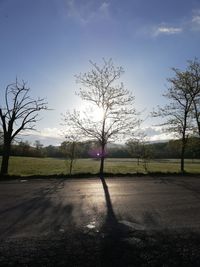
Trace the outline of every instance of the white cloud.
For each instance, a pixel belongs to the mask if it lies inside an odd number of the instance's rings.
[[[180,27],[170,27],[164,26],[160,26],[154,30],[154,36],[157,36],[162,34],[162,35],[166,34],[164,35],[172,35],[181,33],[184,30]]]
[[[192,19],[190,25],[191,25],[191,29],[195,31],[199,31],[200,29],[200,10],[198,9],[199,10],[194,10],[193,13]]]
[[[45,128],[40,131],[40,136],[45,137],[49,137],[56,138],[61,137],[62,133],[60,129],[56,128]]]
[[[30,142],[32,144],[34,144],[35,140],[39,140],[44,146],[53,145],[60,145],[60,144],[64,139],[64,135],[60,129],[56,128],[45,128],[39,131],[25,131],[21,133],[18,137],[23,140]]]
[[[87,1],[83,1],[83,3],[81,4],[76,3],[76,0],[68,0],[66,1],[67,7],[67,16],[77,21],[81,24],[84,25],[93,22],[97,20],[108,19],[110,18],[109,10],[109,6],[110,6],[108,2],[104,2],[97,6],[94,5],[95,2]]]
[[[67,2],[66,0],[67,10],[67,16],[70,18],[72,18],[78,21],[83,24],[87,23],[88,18],[89,17],[84,14],[85,13],[83,8],[79,6],[79,7],[76,6],[75,1],[76,0],[68,0]]]
[[[193,16],[192,21],[192,22],[200,25],[200,15],[195,15],[197,16]]]
[[[145,134],[146,136],[146,140],[152,142],[156,141],[160,142],[158,141],[163,141],[171,139],[175,138],[174,137],[172,134],[168,133],[166,133],[162,127],[163,126],[148,126],[150,127],[146,127],[142,128],[142,130]]]
[[[196,9],[192,11],[193,15],[192,18],[192,22],[200,24],[200,9]]]
[[[191,15],[187,18],[185,18],[179,21],[178,26],[174,26],[166,23],[162,23],[159,25],[155,25],[151,27],[151,33],[153,37],[157,37],[161,35],[166,35],[170,36],[171,35],[175,35],[183,33],[183,32],[198,31],[200,30],[200,9],[195,9],[197,10],[193,10]]]
[[[56,128],[43,128],[43,129],[39,131],[35,131],[27,130],[20,133],[20,136],[27,136],[32,135],[36,136],[45,137],[57,138],[61,137],[62,133],[60,129]]]
[[[39,140],[44,146],[53,145],[57,146],[61,144],[65,139],[64,135],[61,129],[55,128],[45,128],[40,131],[41,132],[36,132],[30,131],[22,132],[19,137],[24,141],[27,141],[31,143],[29,144],[34,144],[35,140]],[[171,139],[175,139],[173,135],[165,132],[161,126],[149,126],[147,127],[142,127],[141,130],[146,136],[145,140],[149,142],[153,142],[166,141]]]
[[[105,17],[109,18],[109,3],[105,2],[103,2],[99,8],[99,10],[102,16],[103,15]]]

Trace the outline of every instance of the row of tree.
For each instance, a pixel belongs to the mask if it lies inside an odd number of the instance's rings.
[[[165,130],[172,133],[181,139],[181,172],[184,172],[184,163],[185,153],[189,137],[195,135],[200,137],[200,64],[196,58],[194,61],[189,61],[186,70],[182,71],[175,68],[172,69],[174,73],[174,77],[168,79],[169,85],[170,85],[167,91],[163,96],[168,99],[170,103],[162,107],[158,107],[156,111],[153,112],[153,116],[158,117],[162,117],[165,121],[161,124]]]
[[[100,177],[103,177],[104,163],[108,143],[121,140],[131,143],[143,143],[142,147],[145,147],[140,134],[138,137],[140,121],[139,115],[134,106],[134,97],[131,92],[126,89],[122,83],[117,83],[124,71],[122,67],[115,67],[111,59],[107,61],[104,60],[102,68],[95,63],[91,62],[92,67],[91,71],[76,76],[77,82],[81,84],[82,88],[77,93],[86,105],[86,109],[82,112],[75,110],[72,112],[68,111],[63,117],[63,124],[65,128],[67,142],[62,145],[68,147],[68,154],[71,153],[71,158],[75,158],[75,153],[78,143],[90,140],[95,143],[98,143],[98,150],[92,152],[99,156],[100,160]],[[164,96],[169,100],[169,104],[163,107],[159,107],[151,114],[155,117],[162,117],[164,121],[162,124],[164,130],[171,132],[180,139],[181,153],[181,172],[184,172],[184,160],[189,138],[195,135],[200,138],[200,64],[196,58],[194,61],[188,61],[187,69],[183,71],[174,68],[174,77],[168,79],[169,87]],[[16,79],[15,83],[8,85],[5,91],[5,102],[4,106],[0,106],[0,139],[2,142],[2,152],[1,175],[7,174],[8,168],[9,157],[11,153],[11,145],[20,132],[26,130],[33,130],[37,121],[39,111],[48,109],[44,100],[40,98],[36,100],[29,96],[29,89],[23,81],[21,85]],[[136,150],[141,146],[133,146]]]
[[[36,140],[33,146],[27,141],[21,141],[15,144],[12,144],[11,149],[10,155],[13,156],[38,157],[48,157],[69,159],[72,158],[93,158],[100,159],[100,151],[99,144],[95,142],[91,141],[83,142],[68,142],[66,141],[62,142],[60,146],[56,146],[50,145],[45,147],[41,144],[39,140]],[[167,142],[150,143],[146,142],[142,142],[139,140],[129,140],[126,144],[122,145],[116,145],[107,146],[106,151],[106,157],[111,158],[135,158],[139,160],[146,159],[176,159],[180,158],[181,152],[181,140],[171,140]],[[190,159],[200,159],[200,138],[194,137],[188,139],[188,142],[185,153],[185,158]],[[3,147],[4,146],[0,145],[0,155],[4,154],[3,153]]]

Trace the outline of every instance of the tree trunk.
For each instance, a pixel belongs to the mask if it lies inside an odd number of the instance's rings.
[[[70,161],[70,167],[69,174],[71,175],[72,174],[73,160],[72,158]]]
[[[181,156],[181,173],[184,173],[185,172],[184,167],[184,157]]]
[[[11,145],[10,142],[6,142],[3,147],[2,163],[1,164],[1,176],[3,176],[8,174],[8,166],[10,154]]]
[[[199,136],[200,138],[200,119],[199,121],[200,118],[199,113],[196,102],[193,100],[195,112],[195,116],[197,125],[197,128]]]
[[[184,163],[185,156],[185,152],[186,140],[182,140],[181,155],[181,173],[184,173],[185,171],[185,167],[184,169],[185,163],[184,165],[185,161]]]
[[[100,178],[102,178],[104,173],[104,166],[105,152],[105,146],[106,145],[102,144],[101,151],[101,157],[100,168],[99,172],[100,176]]]
[[[200,121],[198,119],[197,121],[198,130],[199,138],[200,136]]]

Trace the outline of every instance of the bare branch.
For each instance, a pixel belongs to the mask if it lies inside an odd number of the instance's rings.
[[[82,113],[75,111],[73,113],[67,112],[64,117],[64,121],[66,126],[71,132],[72,128],[76,134],[91,139],[96,139],[102,146],[106,145],[108,141],[114,138],[120,138],[120,135],[124,137],[133,132],[137,126],[139,121],[137,117],[138,115],[134,107],[134,98],[128,90],[124,88],[123,83],[117,85],[116,82],[120,78],[124,71],[123,71],[122,67],[115,67],[111,59],[107,61],[104,58],[102,67],[91,61],[90,62],[92,66],[92,70],[83,74],[76,75],[76,81],[83,86],[77,94],[81,97],[82,100],[87,102],[87,106],[93,108],[94,112],[88,114],[87,111]],[[95,111],[103,114],[100,118],[95,117]]]
[[[35,130],[35,124],[38,119],[38,111],[47,109],[46,102],[42,99],[38,98],[37,100],[31,99],[29,95],[30,89],[26,87],[26,84],[23,80],[21,85],[16,78],[15,83],[12,83],[7,86],[5,92],[5,107],[0,109],[0,118],[2,126],[3,134],[4,137],[3,156],[1,171],[4,175],[7,171],[10,147],[11,143],[16,136],[22,131],[29,129],[30,130]],[[5,160],[3,159],[8,158]]]
[[[190,62],[188,68],[184,71],[180,71],[179,69],[173,68],[175,75],[173,78],[168,79],[170,86],[164,96],[170,100],[170,104],[163,107],[158,107],[156,112],[155,110],[152,115],[155,117],[160,117],[165,118],[165,121],[160,125],[164,126],[167,131],[178,135],[181,140],[182,147],[181,148],[181,171],[184,172],[184,155],[187,142],[189,136],[193,132],[194,126],[194,113],[197,120],[198,125],[198,115],[196,111],[195,103],[200,96],[200,90],[199,86],[200,76],[200,65],[198,65],[196,61],[194,62]],[[199,135],[200,133],[200,127],[199,129]]]

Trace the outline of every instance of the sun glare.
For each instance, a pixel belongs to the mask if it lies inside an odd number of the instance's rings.
[[[104,113],[103,109],[96,106],[90,106],[82,105],[80,109],[83,116],[85,116],[85,115],[89,117],[94,121],[101,121],[103,119]]]
[[[103,118],[104,114],[103,109],[97,107],[93,109],[91,114],[94,120],[97,121],[101,121]]]

